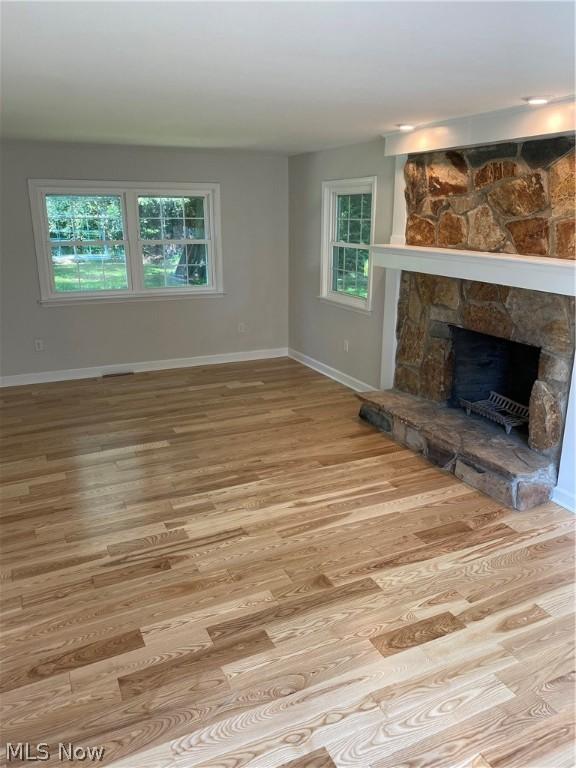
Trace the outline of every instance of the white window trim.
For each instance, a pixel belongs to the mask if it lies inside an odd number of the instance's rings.
[[[372,295],[373,269],[371,247],[374,243],[377,176],[326,181],[322,182],[322,234],[321,257],[321,278],[320,299],[349,308],[370,313],[372,305]],[[371,239],[370,244],[365,246],[369,249],[368,276],[368,294],[366,299],[355,297],[339,292],[333,291],[331,287],[332,234],[334,230],[336,218],[336,195],[341,194],[358,194],[361,193],[372,193],[371,228]],[[340,244],[350,247],[348,243]]]
[[[28,183],[39,276],[41,304],[61,306],[73,303],[127,301],[219,296],[223,294],[222,265],[220,188],[218,183],[115,182],[102,181],[30,179]],[[125,243],[128,289],[114,291],[56,292],[53,287],[50,246],[45,200],[46,194],[112,194],[121,196],[125,226],[124,239]],[[209,241],[209,285],[205,287],[180,287],[161,289],[145,289],[143,281],[143,265],[141,255],[141,240],[138,227],[137,199],[138,195],[194,196],[203,195],[206,200],[209,237],[199,243]]]

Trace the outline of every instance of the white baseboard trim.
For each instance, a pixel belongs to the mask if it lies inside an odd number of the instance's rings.
[[[0,387],[9,387],[78,379],[97,378],[107,374],[126,372],[141,372],[182,368],[274,358],[289,356],[287,348],[277,348],[225,353],[185,358],[179,358],[131,363],[107,365],[74,369],[68,369],[4,376],[0,377]]]
[[[556,487],[553,492],[552,496],[552,500],[556,503],[572,513],[576,513],[576,495],[574,489],[575,488],[567,489]]]
[[[348,387],[356,391],[370,391],[376,389],[376,387],[361,381],[328,365],[306,355],[296,350],[288,348],[288,356],[308,367]]]

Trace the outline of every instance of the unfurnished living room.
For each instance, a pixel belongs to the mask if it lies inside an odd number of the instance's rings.
[[[575,442],[575,5],[564,1],[209,2],[1,0],[0,694],[0,766],[36,764],[125,768],[574,768]]]

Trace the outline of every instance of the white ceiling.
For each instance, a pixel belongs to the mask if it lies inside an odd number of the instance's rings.
[[[560,97],[574,92],[574,5],[570,2],[93,2],[2,2],[3,135],[21,138],[177,146],[253,148],[293,153],[363,141],[393,130],[397,122],[421,123],[519,105],[523,96],[542,93]]]

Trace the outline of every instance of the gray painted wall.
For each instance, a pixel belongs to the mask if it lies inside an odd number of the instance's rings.
[[[2,143],[2,186],[1,313],[2,375],[7,375],[188,357],[287,346],[374,386],[378,386],[384,295],[384,270],[375,270],[373,312],[365,314],[320,300],[321,186],[323,180],[378,175],[375,241],[388,242],[391,228],[394,159],[385,158],[383,139],[367,143],[291,157],[236,151],[171,149],[144,147],[9,141]],[[27,186],[27,178],[102,179],[124,181],[216,181],[221,183],[225,297],[220,297],[46,307],[39,304],[39,287]],[[44,338],[45,351],[36,353],[33,339]],[[238,323],[245,323],[249,332],[238,334]],[[349,340],[349,353],[344,352],[344,339]]]
[[[290,195],[290,270],[289,335],[291,348],[375,387],[379,386],[384,295],[384,270],[376,269],[374,274],[372,312],[365,314],[319,299],[320,283],[322,181],[378,175],[375,242],[389,242],[392,220],[394,173],[394,159],[384,157],[384,140],[377,141],[291,157],[289,163]],[[344,352],[344,339],[349,341],[349,352]]]
[[[2,337],[2,375],[7,375],[165,359],[248,350],[286,347],[288,338],[288,162],[286,157],[247,152],[9,141],[2,145]],[[94,179],[129,181],[221,182],[224,297],[77,305],[65,307],[45,307],[38,304],[39,288],[27,185],[27,178]],[[34,338],[45,339],[45,352],[34,352]],[[246,322],[248,333],[238,334],[238,323]]]

